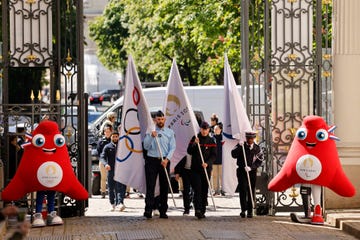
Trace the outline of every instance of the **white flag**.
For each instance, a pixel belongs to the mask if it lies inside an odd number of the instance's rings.
[[[237,143],[245,141],[245,132],[251,131],[251,125],[247,115],[239,93],[231,70],[228,61],[227,57],[225,54],[224,67],[224,109],[223,130],[223,134],[225,142],[223,146],[223,182],[223,189],[227,194],[232,195],[234,194],[238,183],[236,173],[237,166],[236,164],[236,160],[232,158],[230,153]]]
[[[186,157],[188,144],[191,139],[199,130],[199,126],[192,108],[183,86],[182,82],[177,66],[175,59],[174,58],[172,65],[168,81],[165,102],[164,112],[166,116],[166,121],[165,125],[174,131],[175,135],[176,143],[176,149],[171,160],[171,168],[172,170],[185,155]]]
[[[145,164],[142,147],[142,142],[146,133],[150,133],[154,128],[154,124],[150,114],[146,100],[144,96],[139,78],[132,57],[129,55],[127,69],[126,71],[124,99],[122,113],[122,121],[119,140],[117,149],[114,180],[136,189],[143,193],[146,193],[145,168]]]

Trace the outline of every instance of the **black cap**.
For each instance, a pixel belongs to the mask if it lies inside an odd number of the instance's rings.
[[[246,138],[256,138],[256,133],[254,132],[246,132],[245,134]]]
[[[208,129],[209,128],[209,124],[205,121],[203,121],[200,126],[200,127],[204,129]]]

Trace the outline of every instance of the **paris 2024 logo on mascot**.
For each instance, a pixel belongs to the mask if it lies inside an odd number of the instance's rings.
[[[328,187],[336,193],[344,197],[351,197],[355,195],[355,189],[345,174],[341,166],[337,151],[335,141],[339,139],[333,133],[335,127],[329,127],[321,117],[315,116],[308,116],[304,118],[302,125],[297,131],[295,137],[282,168],[278,174],[271,180],[268,186],[269,190],[279,192],[287,189],[296,184],[302,184],[310,186],[315,206],[313,215],[310,221],[313,224],[323,224],[324,222],[320,205],[321,193],[321,186]]]

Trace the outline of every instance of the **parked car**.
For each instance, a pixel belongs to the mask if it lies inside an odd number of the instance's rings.
[[[116,100],[119,98],[120,94],[120,90],[118,89],[105,89],[107,90],[103,90],[101,93],[103,97],[103,101],[107,101]]]
[[[95,92],[91,93],[89,97],[89,101],[90,105],[94,104],[98,104],[102,105],[103,100],[104,100],[103,96],[101,92]]]

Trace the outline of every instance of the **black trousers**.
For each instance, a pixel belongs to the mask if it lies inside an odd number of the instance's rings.
[[[191,200],[192,202],[191,184],[191,170],[189,169],[183,169],[181,176],[183,184],[183,199],[184,209],[186,210],[190,210]]]
[[[237,170],[238,185],[240,202],[241,211],[243,212],[248,211],[248,214],[252,214],[253,204],[251,200],[251,198],[249,186],[248,181],[247,174],[244,168],[240,167]],[[254,200],[255,202],[255,196],[256,176],[256,170],[251,170],[249,173],[250,183],[252,190]]]
[[[168,206],[167,202],[168,200],[168,192],[169,186],[164,167],[161,164],[161,159],[157,158],[149,157],[147,156],[145,160],[145,167],[146,187],[145,208],[145,212],[152,212],[153,209],[159,209],[160,214],[166,213]],[[155,206],[156,201],[154,196],[155,190],[156,180],[159,175],[160,194],[159,199],[159,203],[158,201],[159,206]],[[170,162],[168,162],[166,170],[169,173]]]
[[[193,199],[195,211],[198,212],[205,214],[206,210],[207,202],[208,189],[209,187],[205,172],[206,171],[202,170],[197,171],[191,170],[191,185],[193,189],[194,193],[194,199]],[[211,175],[208,171],[209,180],[210,182],[210,177]]]

